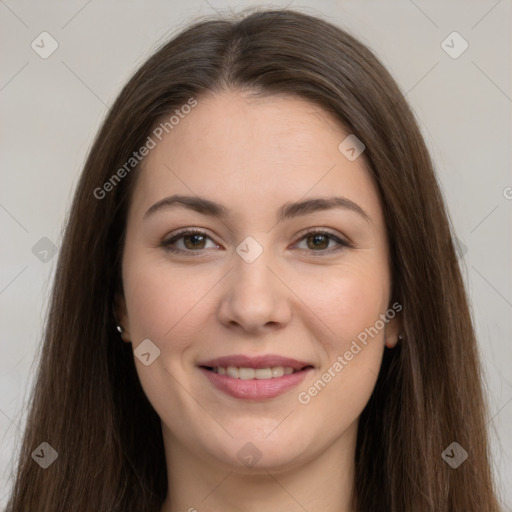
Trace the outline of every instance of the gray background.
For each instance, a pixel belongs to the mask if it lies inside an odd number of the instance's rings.
[[[0,46],[2,53],[0,76],[1,134],[0,225],[2,245],[0,275],[1,346],[0,369],[0,507],[4,506],[12,477],[14,453],[24,427],[27,394],[34,376],[41,333],[57,257],[42,251],[51,242],[59,249],[65,216],[85,158],[95,134],[110,105],[135,68],[165,39],[186,25],[194,16],[258,5],[292,7],[308,13],[328,16],[331,21],[350,31],[373,50],[393,74],[417,116],[434,160],[461,248],[461,264],[470,295],[488,388],[493,461],[504,510],[512,511],[512,467],[512,268],[511,86],[511,1],[377,1],[257,2],[189,0],[185,2],[130,1],[26,2],[0,0]],[[455,30],[470,44],[467,50],[455,60],[446,53],[440,44]],[[58,42],[58,50],[44,60],[30,46],[44,30]]]

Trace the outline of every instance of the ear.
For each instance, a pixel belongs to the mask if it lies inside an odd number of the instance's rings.
[[[121,335],[122,339],[126,342],[131,342],[130,330],[125,298],[123,294],[118,291],[115,295],[114,304],[114,308],[116,317],[119,324],[122,327],[123,331]]]
[[[386,347],[391,348],[395,347],[402,332],[402,316],[400,312],[402,308],[401,309],[401,305],[399,310],[391,307],[390,310],[396,313],[393,318],[390,317],[385,329],[384,339]],[[393,305],[394,306],[399,304],[396,301]]]

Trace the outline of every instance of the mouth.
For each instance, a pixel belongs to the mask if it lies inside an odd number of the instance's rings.
[[[313,365],[307,365],[298,369],[287,366],[278,366],[262,368],[229,366],[225,367],[221,366],[214,367],[204,366],[200,366],[208,371],[213,372],[219,375],[225,375],[230,378],[245,380],[264,380],[280,378],[286,375],[289,375],[313,368]]]
[[[292,389],[305,379],[306,375],[315,369],[312,364],[278,356],[261,356],[257,357],[237,356],[230,356],[204,362],[197,366],[215,390],[234,398],[255,401],[265,400],[279,396]]]

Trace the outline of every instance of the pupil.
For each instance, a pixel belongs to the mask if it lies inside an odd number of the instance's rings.
[[[196,238],[203,239],[204,237],[205,236],[198,234],[191,234],[193,235],[189,235],[185,236],[184,241],[185,239],[185,245],[189,248],[193,249],[197,249],[199,247],[193,243],[195,242],[191,243],[192,247],[188,247],[187,241],[189,241],[192,239],[198,239]]]
[[[327,239],[328,238],[324,235],[319,234],[315,235],[310,236],[310,239],[314,239],[315,241],[313,244],[313,248],[318,248],[322,249],[326,248],[325,246],[325,242]],[[321,247],[315,242],[320,242],[320,245],[322,245],[322,238],[324,242],[324,243],[322,247]],[[327,240],[327,244],[328,246],[328,242]]]

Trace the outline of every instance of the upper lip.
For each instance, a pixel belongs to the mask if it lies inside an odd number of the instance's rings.
[[[255,356],[239,355],[235,355],[220,357],[199,363],[198,366],[215,368],[216,367],[222,367],[226,368],[230,366],[235,367],[241,367],[258,369],[259,368],[282,367],[290,367],[296,370],[300,370],[307,366],[314,366],[307,362],[299,361],[295,359],[272,354]]]

